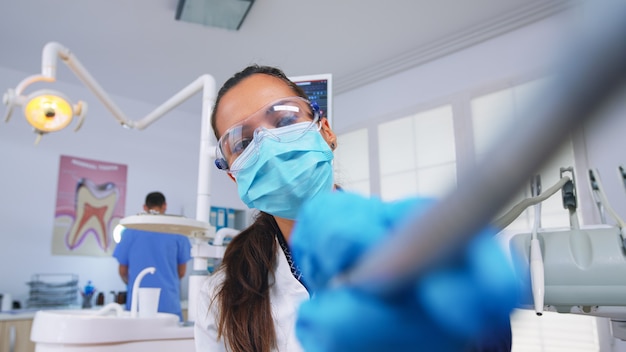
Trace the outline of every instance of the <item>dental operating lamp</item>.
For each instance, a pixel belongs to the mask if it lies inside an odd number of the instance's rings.
[[[130,120],[68,48],[56,42],[48,42],[43,49],[41,74],[29,76],[17,85],[16,89],[10,89],[4,94],[3,103],[7,106],[5,121],[9,121],[15,107],[21,106],[28,122],[32,125],[37,136],[36,144],[44,134],[61,130],[70,124],[75,115],[79,120],[74,130],[80,129],[88,108],[84,102],[71,103],[62,93],[51,90],[37,91],[25,96],[26,87],[36,82],[56,82],[57,62],[60,58],[82,82],[100,101],[123,127],[133,129],[142,130],[197,93],[202,91],[202,107],[196,213],[196,220],[179,216],[146,214],[134,215],[121,219],[120,225],[144,230],[171,233],[178,233],[188,236],[192,241],[192,256],[195,270],[207,269],[208,258],[223,256],[222,233],[218,238],[218,245],[214,246],[208,243],[209,239],[216,236],[214,227],[209,224],[210,208],[210,173],[211,161],[214,157],[215,149],[210,146],[209,137],[212,133],[209,121],[216,93],[214,78],[208,74],[202,75],[181,90],[144,117],[138,120]],[[193,322],[195,314],[195,298],[191,286],[197,285],[201,277],[193,277],[189,278],[189,320]]]

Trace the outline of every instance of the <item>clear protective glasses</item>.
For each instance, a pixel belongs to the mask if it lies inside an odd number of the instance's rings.
[[[307,122],[310,124],[309,128],[302,130],[302,133],[289,135],[288,140],[281,140],[281,142],[290,142],[299,139],[304,133],[315,125],[319,119],[319,106],[314,102],[312,103],[302,97],[294,96],[279,99],[266,105],[242,121],[228,129],[219,139],[217,145],[215,165],[222,170],[229,170],[234,161],[243,153],[260,131],[267,131],[271,136],[271,129],[289,126],[298,123]]]

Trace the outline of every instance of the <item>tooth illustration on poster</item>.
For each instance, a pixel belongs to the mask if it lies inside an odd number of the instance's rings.
[[[66,236],[66,244],[68,248],[73,249],[79,247],[91,230],[100,247],[105,250],[108,248],[109,244],[107,233],[107,224],[110,223],[119,194],[117,187],[113,182],[108,182],[98,185],[88,179],[83,178],[79,180],[76,189],[75,204],[75,220],[71,229]]]
[[[57,193],[52,250],[52,254],[66,255],[110,256],[113,250],[112,231],[124,215],[125,208],[124,203],[126,188],[127,165],[125,165],[66,156],[61,156]]]

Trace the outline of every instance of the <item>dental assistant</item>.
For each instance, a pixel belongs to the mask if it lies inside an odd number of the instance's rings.
[[[296,215],[302,203],[322,193],[333,191],[332,152],[336,145],[336,137],[317,105],[310,102],[302,89],[288,79],[283,72],[273,67],[251,66],[236,74],[223,85],[218,94],[211,118],[212,127],[218,140],[218,158],[215,164],[237,183],[239,196],[247,206],[260,210],[253,224],[234,238],[227,247],[221,266],[203,285],[200,293],[195,331],[196,351],[283,351],[290,352],[302,350],[295,334],[296,315],[300,303],[310,298],[303,283],[298,266],[293,262],[288,243]]]

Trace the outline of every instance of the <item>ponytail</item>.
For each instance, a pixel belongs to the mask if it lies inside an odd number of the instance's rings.
[[[246,352],[250,351],[267,352],[276,348],[277,344],[270,302],[270,277],[276,264],[276,255],[277,247],[275,237],[277,227],[273,216],[266,213],[260,212],[252,225],[233,238],[226,250],[220,268],[224,273],[224,280],[215,298],[218,303],[219,310],[218,323],[218,338],[223,338],[229,350],[236,352]]]

